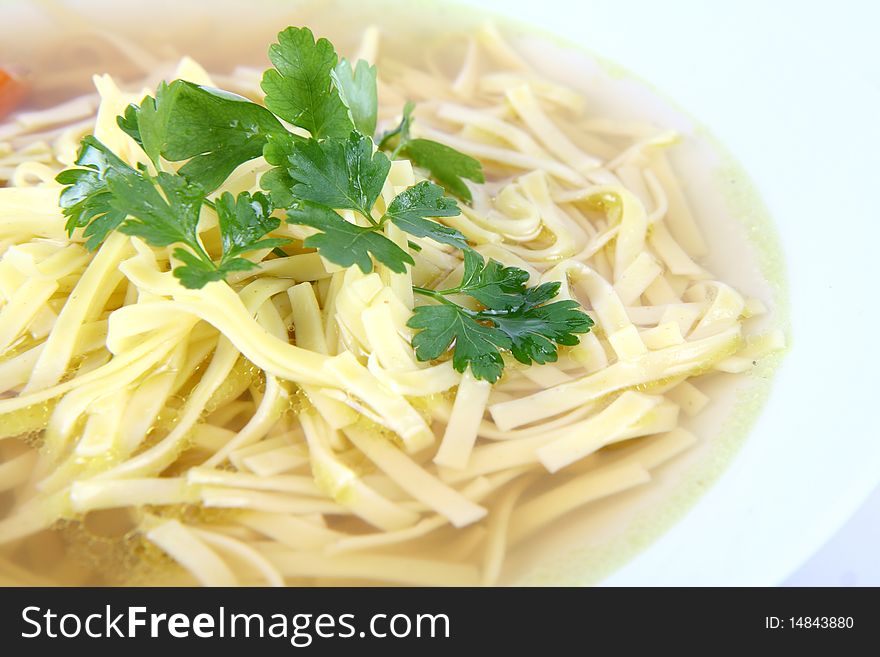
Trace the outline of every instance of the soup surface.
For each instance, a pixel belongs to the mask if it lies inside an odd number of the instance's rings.
[[[747,178],[701,126],[643,85],[582,52],[508,23],[440,4],[318,2],[214,3],[209,17],[168,2],[131,9],[92,1],[72,9],[6,5],[19,29],[0,28],[0,65],[25,82],[30,95],[0,126],[0,509],[0,577],[5,583],[330,585],[342,583],[465,584],[594,582],[658,536],[721,471],[761,407],[787,331],[783,269],[774,234]],[[306,26],[332,43],[340,57],[370,62],[377,69],[377,128],[358,137],[390,162],[387,176],[365,213],[327,200],[329,211],[366,230],[378,219],[384,236],[410,259],[401,272],[373,250],[361,266],[313,240],[316,223],[296,223],[265,177],[276,163],[253,154],[207,195],[195,240],[216,263],[226,246],[217,204],[223,191],[249,199],[268,190],[277,220],[264,234],[280,243],[244,254],[252,264],[200,287],[182,286],[175,246],[111,230],[101,244],[89,245],[81,228],[67,234],[56,174],[75,167],[81,138],[91,134],[130,166],[151,161],[115,118],[166,80],[182,79],[264,103],[306,139],[304,127],[265,100],[266,49],[287,25]],[[461,281],[494,261],[522,273],[516,294],[550,284],[555,291],[536,312],[569,299],[592,325],[566,314],[573,340],[544,328],[554,357],[517,356],[516,340],[496,344],[498,360],[466,360],[464,332],[435,353],[422,348],[440,321],[412,322],[420,307],[449,308],[470,329],[512,327],[525,313],[464,292]],[[396,199],[419,186],[447,193],[424,214],[461,237],[437,239],[389,220]],[[186,170],[165,151],[156,167],[180,178]],[[410,142],[393,132],[413,102]],[[535,350],[534,331],[508,329]],[[435,149],[457,151],[445,170]],[[331,97],[344,84],[327,77]],[[328,149],[332,135],[313,144]]]

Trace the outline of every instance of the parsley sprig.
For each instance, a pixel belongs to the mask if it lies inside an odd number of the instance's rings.
[[[184,264],[174,269],[174,274],[187,288],[199,288],[212,281],[223,280],[229,273],[256,267],[256,263],[241,257],[246,252],[264,248],[270,249],[290,241],[282,238],[263,239],[265,235],[279,227],[281,221],[271,217],[272,207],[269,198],[261,193],[242,192],[237,198],[227,191],[215,202],[208,201],[203,187],[182,176],[161,172],[152,177],[144,168],[136,169],[125,163],[93,136],[83,138],[76,162],[83,168],[64,170],[56,179],[66,186],[59,201],[67,220],[66,227],[71,234],[76,228],[85,227],[86,247],[94,250],[114,229],[138,237],[158,248],[178,244],[186,246],[174,248],[173,255]],[[216,209],[222,244],[221,258],[215,262],[204,248],[199,238],[198,227],[202,206],[208,202]]]
[[[273,66],[262,77],[265,107],[233,94],[179,80],[160,84],[154,95],[128,107],[116,122],[142,148],[147,164],[129,165],[93,136],[83,138],[75,167],[60,173],[56,179],[63,185],[60,201],[69,233],[82,228],[87,248],[94,250],[114,230],[138,237],[155,247],[173,247],[174,274],[185,287],[196,289],[258,265],[245,256],[252,251],[278,251],[289,239],[270,236],[285,221],[314,230],[302,241],[332,263],[369,272],[377,261],[393,272],[405,272],[422,245],[409,239],[403,247],[385,235],[390,224],[414,238],[428,239],[464,252],[463,277],[458,287],[442,290],[414,287],[414,292],[431,301],[416,308],[408,326],[419,330],[412,343],[419,360],[442,359],[451,349],[453,365],[460,372],[470,367],[476,377],[495,382],[502,374],[505,350],[523,364],[552,362],[558,358],[558,345],[574,345],[593,323],[573,300],[551,301],[559,292],[558,282],[528,287],[528,272],[484,259],[469,246],[463,233],[435,219],[460,215],[460,207],[446,192],[470,202],[471,192],[464,180],[484,182],[480,162],[439,142],[411,137],[414,105],[407,102],[399,125],[374,143],[378,109],[375,65],[339,59],[331,43],[305,28],[290,27],[280,33],[268,53]],[[394,158],[404,156],[436,182],[424,180],[394,196],[382,212],[378,203]],[[216,193],[237,167],[262,155],[273,168],[259,179],[264,192]],[[221,251],[212,257],[202,242],[199,227],[205,209],[216,216]],[[301,130],[290,132],[283,121]]]
[[[587,333],[594,323],[575,300],[564,300],[548,303],[559,292],[560,282],[544,283],[535,287],[527,287],[528,273],[518,268],[504,266],[492,259],[487,263],[475,251],[465,250],[462,282],[453,288],[438,291],[414,286],[415,292],[436,301],[437,305],[418,305],[407,326],[422,330],[413,337],[413,346],[420,361],[438,359],[454,345],[453,367],[462,373],[469,365],[475,377],[495,383],[501,375],[504,365],[501,350],[509,350],[516,360],[524,364],[555,362],[558,358],[557,345],[573,346],[579,342],[576,334]],[[453,299],[461,294],[477,301],[477,309],[458,304]]]
[[[357,264],[365,273],[372,270],[371,256],[395,272],[404,272],[406,264],[414,264],[412,257],[383,234],[384,225],[390,221],[402,230],[416,237],[425,237],[460,248],[467,247],[466,239],[460,232],[426,218],[460,215],[460,210],[454,200],[444,197],[442,188],[428,181],[424,181],[400,193],[389,205],[386,213],[379,218],[373,217],[373,209],[387,177],[391,164],[384,154],[373,150],[371,139],[353,131],[347,139],[299,140],[275,141],[269,149],[272,162],[282,165],[282,194],[291,193],[287,221],[317,228],[321,233],[306,238],[304,245],[316,247],[324,258],[343,266]],[[356,211],[367,226],[356,225],[345,220],[337,213],[338,209]],[[275,190],[277,184],[273,180],[269,190]]]
[[[262,155],[264,146],[270,135],[279,136],[289,134],[276,117],[267,109],[240,96],[216,89],[199,86],[186,81],[176,80],[168,84],[161,82],[154,97],[146,96],[139,105],[130,105],[117,121],[121,128],[139,143],[156,168],[160,170],[160,157],[170,162],[187,161],[177,172],[190,181],[199,184],[207,193],[217,189],[239,165]]]
[[[252,270],[257,264],[241,256],[245,253],[261,249],[274,249],[290,241],[285,238],[265,238],[266,235],[280,226],[280,220],[271,216],[273,209],[270,199],[261,192],[251,193],[244,191],[235,196],[226,191],[214,202],[221,236],[222,255],[216,264],[202,252],[199,258],[182,249],[176,249],[173,255],[186,264],[173,270],[185,287],[198,288],[211,281],[224,280],[230,272]]]
[[[328,137],[346,137],[354,127],[348,109],[333,84],[331,74],[338,62],[338,57],[332,44],[326,39],[315,40],[311,31],[306,28],[289,27],[278,34],[278,42],[269,47],[269,58],[274,67],[264,73],[261,84],[265,97],[266,107],[278,116],[294,125],[306,129],[316,140]]]
[[[379,144],[379,149],[390,150],[392,160],[399,155],[407,157],[413,164],[427,170],[432,177],[452,193],[468,203],[472,202],[472,195],[463,178],[479,183],[485,182],[482,167],[479,161],[441,143],[432,140],[410,137],[410,128],[414,120],[412,114],[416,105],[409,100],[404,106],[401,121],[395,128],[383,134]]]

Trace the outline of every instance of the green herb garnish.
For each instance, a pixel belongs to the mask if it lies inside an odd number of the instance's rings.
[[[269,47],[269,59],[275,67],[264,72],[261,86],[265,94],[266,107],[278,116],[294,125],[306,129],[316,140],[328,137],[346,137],[354,127],[347,108],[333,84],[331,75],[338,63],[338,58],[333,46],[328,40],[322,38],[315,41],[313,34],[308,28],[290,27],[278,34],[278,42]]]
[[[304,239],[304,246],[317,248],[320,254],[332,262],[345,267],[356,264],[364,273],[372,271],[372,256],[393,271],[400,273],[405,272],[405,266],[414,264],[412,256],[382,234],[375,223],[367,228],[350,223],[329,207],[304,201],[288,210],[288,217],[291,222],[313,227],[321,232]]]
[[[479,183],[485,182],[482,167],[479,161],[441,143],[431,140],[410,137],[410,127],[413,121],[412,115],[415,105],[411,102],[407,102],[404,107],[401,121],[397,127],[384,134],[380,142],[380,149],[390,149],[392,159],[399,155],[403,155],[415,165],[426,169],[432,177],[451,193],[468,202],[472,202],[472,195],[463,178]]]
[[[274,141],[270,147],[272,163],[285,163],[277,177],[270,180],[269,189],[277,199],[276,187],[280,186],[282,195],[289,193],[292,201],[288,216],[288,222],[314,227],[323,233],[306,239],[304,245],[316,247],[324,258],[343,266],[357,264],[365,273],[372,270],[371,255],[395,272],[404,272],[406,264],[414,264],[413,258],[382,233],[385,223],[390,221],[406,232],[417,237],[426,237],[461,248],[468,246],[461,232],[425,218],[457,215],[461,212],[454,201],[443,196],[443,189],[426,180],[403,192],[393,200],[384,216],[374,219],[372,210],[385,182],[391,165],[390,161],[381,151],[374,152],[371,139],[353,131],[346,140],[330,138],[321,141],[296,139]],[[353,225],[337,214],[336,209],[354,210],[365,220],[366,226]],[[289,152],[282,154],[283,148],[290,148]]]
[[[356,132],[352,132],[343,139],[329,138],[321,141],[311,140],[291,140],[291,149],[287,156],[287,170],[293,183],[290,191],[294,198],[310,201],[336,209],[352,209],[372,223],[372,209],[381,191],[392,163],[382,152],[373,152],[372,140]]]
[[[444,196],[442,188],[428,181],[423,181],[398,194],[389,206],[384,218],[389,220],[402,230],[415,237],[426,237],[440,243],[449,245],[462,250],[469,248],[465,237],[457,230],[426,218],[427,217],[446,217],[460,215],[460,210],[455,201]]]
[[[160,156],[170,162],[188,161],[178,170],[179,174],[198,184],[207,192],[217,189],[240,164],[260,156],[269,135],[287,135],[287,131],[273,114],[265,108],[239,96],[221,90],[202,87],[185,81],[177,80],[168,84],[160,84],[154,97],[146,96],[140,106],[130,105],[124,115],[117,120],[121,128],[137,141],[158,170],[160,166]]]
[[[413,338],[413,346],[420,361],[438,359],[454,345],[453,367],[462,373],[469,365],[475,377],[495,383],[500,376],[504,366],[501,350],[509,350],[518,361],[524,364],[555,362],[558,358],[557,345],[573,346],[579,342],[576,334],[589,332],[594,323],[581,309],[577,301],[567,300],[547,303],[558,294],[560,283],[545,283],[535,287],[527,287],[528,273],[520,269],[503,266],[495,261],[484,262],[479,254],[468,250],[464,252],[464,270],[461,284],[455,288],[436,290],[415,287],[414,291],[437,301],[439,305],[424,305],[416,308],[408,326],[422,330]],[[467,295],[479,302],[480,309],[475,310],[456,303],[451,297]]]
[[[259,192],[252,194],[243,191],[236,197],[227,191],[217,199],[215,204],[222,243],[222,256],[216,264],[193,256],[182,249],[175,249],[175,256],[187,264],[183,267],[176,268],[174,273],[187,288],[201,288],[206,282],[224,279],[229,272],[249,270],[257,266],[254,262],[241,257],[244,253],[261,249],[274,249],[290,240],[279,238],[264,238],[267,234],[280,226],[280,220],[271,216],[273,209],[267,196]]]
[[[262,77],[266,108],[237,95],[179,80],[159,85],[155,95],[127,108],[117,120],[119,127],[141,146],[150,164],[132,167],[92,136],[83,138],[75,167],[56,176],[63,187],[60,200],[69,233],[81,228],[88,248],[94,251],[114,229],[138,237],[154,247],[173,246],[174,274],[185,287],[196,289],[258,265],[244,255],[262,249],[283,257],[286,238],[269,237],[285,221],[315,229],[302,243],[337,265],[371,271],[375,260],[394,272],[403,273],[422,245],[409,239],[402,246],[385,236],[389,222],[414,238],[428,239],[464,252],[463,281],[453,289],[437,290],[415,287],[414,292],[435,302],[415,309],[408,326],[419,329],[412,342],[419,360],[440,359],[451,349],[453,366],[462,373],[469,365],[476,378],[497,381],[504,367],[503,350],[525,364],[556,361],[558,345],[574,345],[593,323],[573,300],[551,302],[560,289],[557,282],[528,287],[528,272],[484,259],[471,249],[462,233],[433,219],[460,215],[460,207],[445,191],[469,202],[472,196],[464,180],[484,182],[480,162],[441,143],[410,137],[414,104],[406,103],[400,124],[382,137],[377,150],[373,140],[378,112],[376,68],[365,62],[341,60],[327,39],[315,39],[310,29],[291,27],[280,33],[268,53],[273,66]],[[382,214],[376,208],[394,158],[405,156],[443,186],[424,180],[395,196]],[[262,155],[272,167],[259,181],[265,192],[212,195],[238,166]],[[216,213],[221,246],[219,255],[209,255],[198,234],[204,209]],[[308,133],[288,131],[282,120]]]
[[[72,235],[77,228],[84,228],[87,249],[94,250],[124,221],[128,213],[127,208],[114,205],[114,196],[110,189],[110,180],[139,173],[130,167],[92,136],[87,136],[82,139],[76,163],[84,168],[64,170],[55,179],[64,186],[60,196],[60,206],[66,218],[66,230]]]
[[[333,70],[332,77],[341,98],[349,111],[349,115],[356,129],[361,133],[371,137],[376,131],[378,101],[377,92],[377,71],[375,66],[369,65],[366,61],[360,60],[353,66],[347,59],[342,59]]]
[[[201,209],[206,200],[203,188],[181,176],[160,171],[156,176],[128,166],[91,135],[83,139],[76,163],[84,168],[64,170],[56,179],[66,186],[61,195],[60,204],[67,219],[68,232],[84,226],[87,248],[96,249],[113,229],[138,237],[155,247],[182,244],[172,254],[185,264],[174,269],[174,274],[187,288],[200,288],[210,281],[223,280],[229,272],[253,268],[256,264],[241,257],[246,252],[266,248],[273,248],[288,241],[284,239],[261,239],[269,232],[279,227],[280,221],[269,216],[272,210],[268,197],[261,193],[253,195],[243,193],[236,199],[227,192],[215,202],[223,248],[222,257],[216,263],[205,251],[198,237],[198,226]]]

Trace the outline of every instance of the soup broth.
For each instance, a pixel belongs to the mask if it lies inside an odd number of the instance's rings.
[[[192,322],[181,352],[171,351],[120,391],[111,387],[80,409],[61,451],[52,454],[60,401],[55,397],[0,415],[0,561],[3,583],[52,583],[81,585],[209,583],[185,556],[209,554],[216,583],[326,585],[349,583],[454,584],[593,583],[659,536],[724,469],[763,403],[788,330],[783,266],[775,235],[746,176],[702,126],[635,78],[620,75],[586,52],[475,11],[440,3],[268,2],[212,2],[210,11],[171,1],[121,8],[112,3],[6,4],[0,11],[17,19],[0,27],[0,65],[20,72],[31,88],[26,103],[0,127],[0,176],[7,186],[44,188],[43,169],[57,174],[80,136],[92,130],[99,101],[92,75],[108,73],[126,92],[152,91],[161,80],[208,71],[211,84],[261,103],[260,77],[278,30],[305,25],[331,41],[341,56],[371,60],[378,69],[378,134],[397,126],[405,100],[416,102],[414,132],[480,159],[487,180],[449,224],[461,230],[484,256],[531,272],[530,284],[559,279],[597,324],[577,348],[561,347],[559,363],[522,367],[508,358],[504,376],[493,387],[442,369],[454,384],[416,395],[381,359],[374,330],[335,319],[332,304],[355,303],[343,290],[362,275],[322,269],[320,275],[279,274],[293,279],[266,297],[270,307],[249,309],[278,340],[303,345],[296,303],[308,292],[320,306],[331,354],[351,351],[361,371],[398,382],[400,400],[434,435],[433,445],[411,451],[364,394],[285,377],[239,354],[238,342],[223,356],[222,317]],[[584,379],[625,360],[715,338],[734,328],[737,340],[718,343],[710,358],[662,377],[640,376],[594,397]],[[126,420],[113,448],[75,451],[91,430],[148,385],[162,386],[168,371],[176,382],[159,410]],[[225,357],[226,371],[164,466],[140,469],[126,465],[172,436],[204,381]],[[487,398],[476,407],[478,436],[460,463],[437,456],[445,445],[462,388]],[[411,283],[436,290],[455,284],[462,268],[455,251],[422,244]],[[630,289],[620,270],[626,203],[640,207],[642,264],[658,273]],[[0,378],[31,370],[18,362],[47,338],[33,329],[11,343],[0,358]],[[107,335],[98,324],[137,297],[119,274],[91,328],[96,345]],[[61,380],[68,381],[111,363],[111,353],[100,347],[72,359]],[[648,403],[626,431],[607,432],[583,422]],[[600,441],[578,459],[540,448],[591,434]],[[728,293],[739,312],[716,325],[707,314]],[[5,387],[0,403],[34,392],[24,380]],[[121,342],[130,351],[154,338],[133,329]],[[281,400],[258,431],[254,428],[271,394]],[[66,297],[50,294],[46,307],[58,318]],[[394,275],[380,269],[382,289],[395,290]],[[314,252],[299,242],[286,251],[294,257]],[[46,124],[21,131],[21,118]],[[647,276],[632,257],[630,276]],[[62,123],[46,114],[61,103]],[[30,172],[17,168],[24,160],[38,163]],[[4,255],[15,242],[0,235]],[[419,495],[436,483],[443,492]],[[244,434],[256,436],[228,449]]]

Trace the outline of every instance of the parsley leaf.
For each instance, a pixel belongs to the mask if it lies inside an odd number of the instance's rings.
[[[427,217],[444,217],[460,215],[460,210],[454,200],[444,197],[442,188],[428,181],[423,181],[398,194],[388,207],[385,217],[405,232],[418,237],[428,237],[438,242],[450,245],[456,248],[465,250],[469,249],[465,237],[457,230],[424,218]]]
[[[376,230],[377,226],[365,227],[357,226],[347,221],[329,207],[305,201],[297,204],[288,211],[288,220],[292,223],[314,227],[322,232],[304,239],[304,246],[317,248],[322,256],[335,263],[345,267],[355,264],[365,273],[372,271],[371,255],[395,272],[404,273],[406,264],[414,265],[412,257],[392,241]]]
[[[85,244],[87,249],[94,250],[104,241],[109,233],[120,225],[126,217],[127,211],[113,206],[113,195],[107,183],[112,178],[138,174],[91,135],[82,139],[76,163],[84,168],[75,168],[62,171],[55,180],[65,186],[60,195],[60,206],[67,219],[65,228],[71,236],[75,229],[85,227],[84,236],[88,238]]]
[[[261,86],[265,94],[266,105],[273,113],[296,126],[306,129],[315,140],[327,137],[345,137],[351,132],[353,125],[348,109],[332,85],[331,73],[337,65],[337,55],[331,43],[323,38],[316,40],[308,28],[290,27],[278,34],[278,42],[269,47],[269,57],[275,68],[267,70],[263,75]]]
[[[514,311],[498,314],[481,313],[481,317],[489,318],[511,341],[510,349],[516,360],[529,366],[533,361],[540,364],[557,361],[557,345],[572,346],[578,344],[579,340],[575,334],[588,332],[593,327],[593,322],[580,308],[579,304],[573,300],[563,300],[552,303],[538,306],[524,305]],[[552,297],[558,292],[558,283],[544,285],[555,286]]]
[[[143,148],[143,143],[140,134],[138,120],[141,107],[135,104],[131,104],[126,107],[123,115],[117,117],[117,123],[120,128]]]
[[[335,209],[353,209],[375,224],[371,214],[372,208],[380,194],[391,165],[390,160],[381,152],[373,152],[372,140],[352,130],[347,139],[329,138],[322,141],[290,139],[287,143],[291,148],[286,157],[286,168],[294,184],[291,189],[292,197],[314,202]]]
[[[277,207],[284,208],[292,206],[296,200],[290,191],[294,184],[294,182],[285,168],[281,167],[276,167],[271,169],[261,176],[260,181],[260,186],[268,192],[273,204]]]
[[[273,204],[276,208],[289,208],[296,200],[291,191],[295,182],[288,171],[289,155],[292,151],[294,141],[300,138],[292,134],[288,133],[283,135],[269,135],[263,151],[263,155],[267,162],[275,166],[260,177],[260,186],[269,193]]]
[[[200,288],[208,282],[225,279],[228,274],[234,271],[243,271],[257,267],[255,263],[239,256],[246,252],[261,249],[272,249],[289,241],[281,238],[260,239],[280,225],[280,220],[270,216],[273,209],[269,200],[264,194],[243,192],[236,197],[226,191],[215,203],[221,236],[222,254],[220,261],[216,264],[181,248],[175,249],[174,255],[185,264],[174,269],[174,274],[187,288]]]
[[[209,192],[220,186],[237,166],[261,155],[268,136],[288,134],[281,123],[265,108],[237,95],[179,80],[160,84],[154,97],[146,96],[140,106],[129,105],[123,117],[117,119],[119,126],[139,143],[158,169],[160,156],[172,162],[188,160],[180,169],[179,173]]]
[[[280,220],[270,216],[274,208],[265,194],[243,192],[236,197],[226,191],[213,205],[217,211],[222,247],[221,259],[216,264],[200,244],[198,228],[201,210],[206,201],[204,188],[182,176],[161,171],[154,177],[128,166],[92,135],[82,139],[77,163],[83,167],[61,172],[56,179],[64,186],[60,198],[60,205],[68,218],[66,228],[71,235],[76,228],[84,228],[88,249],[95,249],[113,229],[137,237],[156,247],[182,244],[172,254],[184,264],[174,269],[174,275],[188,288],[199,288],[211,281],[222,280],[231,272],[253,268],[255,264],[240,256],[248,251],[274,248],[288,240],[263,237],[280,225]]]
[[[470,203],[472,199],[472,194],[461,178],[466,178],[475,182],[484,183],[484,178],[481,165],[479,161],[450,147],[435,141],[424,139],[413,139],[406,143],[402,151],[414,164],[427,169],[431,176],[455,195]]]
[[[469,364],[475,377],[495,382],[501,376],[503,361],[500,350],[509,350],[517,360],[525,364],[555,362],[558,357],[558,345],[573,346],[579,341],[576,334],[588,332],[594,323],[580,308],[576,301],[568,300],[546,303],[558,294],[560,283],[547,283],[527,288],[528,273],[515,267],[505,267],[495,261],[484,262],[481,255],[466,249],[462,283],[457,287],[445,290],[431,290],[415,287],[413,291],[438,301],[440,305],[425,305],[416,308],[407,326],[422,329],[412,340],[419,360],[432,360],[438,358],[453,346],[453,367],[462,373]],[[477,300],[483,308],[475,311],[453,303],[447,296],[465,294]]]
[[[479,323],[467,309],[452,304],[426,305],[417,307],[407,325],[412,328],[421,329],[413,338],[412,345],[419,360],[424,361],[434,360],[442,356],[454,343],[453,368],[462,373],[469,365],[475,378],[496,382],[501,375],[504,365],[500,350],[510,348],[512,342],[504,333],[493,327]]]
[[[173,250],[174,257],[180,260],[183,264],[174,268],[173,273],[183,286],[189,289],[199,289],[210,282],[223,280],[228,272],[215,267],[211,261],[195,255],[189,250],[179,247]]]
[[[289,242],[284,238],[276,238],[262,239],[265,235],[279,227],[281,223],[280,219],[271,216],[273,209],[271,202],[267,196],[259,192],[252,194],[243,191],[236,197],[226,191],[215,203],[220,231],[223,251],[221,262],[222,267],[245,252],[261,249],[271,249]],[[247,260],[247,267],[257,266]]]
[[[383,217],[377,221],[372,216],[372,209],[383,187],[390,168],[390,160],[381,152],[373,152],[372,140],[353,131],[347,140],[329,138],[322,141],[297,139],[270,139],[265,155],[270,162],[285,164],[265,174],[261,183],[274,199],[290,206],[288,222],[315,227],[322,232],[307,239],[304,245],[317,247],[323,257],[342,266],[357,264],[365,273],[372,270],[371,255],[395,272],[405,272],[405,264],[415,264],[410,255],[380,232],[387,220],[414,236],[426,237],[461,248],[468,248],[464,236],[457,231],[425,218],[431,216],[453,216],[461,212],[453,200],[444,198],[442,188],[426,181],[403,192],[394,199]],[[354,225],[335,213],[338,209],[356,210],[371,223],[368,227]]]
[[[348,109],[351,120],[357,130],[367,136],[373,136],[376,129],[378,108],[377,85],[376,81],[377,73],[376,67],[363,60],[359,60],[354,67],[350,62],[343,58],[336,66],[331,74],[333,80],[340,97]]]
[[[406,102],[400,124],[394,129],[384,134],[380,142],[380,148],[387,150],[396,139],[397,144],[392,153],[392,158],[400,154],[411,160],[413,164],[427,170],[431,176],[451,193],[468,202],[472,202],[472,194],[462,179],[465,178],[481,184],[485,181],[481,165],[479,161],[448,146],[432,140],[410,138],[410,128],[413,121],[412,114],[414,103]]]
[[[397,156],[400,149],[406,142],[410,140],[410,128],[413,120],[412,115],[415,108],[415,103],[411,101],[406,101],[403,109],[400,123],[393,129],[384,133],[381,138],[379,144],[379,149],[384,150],[391,148],[391,144],[396,138],[397,145],[392,151],[392,159]]]
[[[153,246],[162,247],[177,243],[183,243],[194,248],[198,243],[198,224],[201,207],[204,200],[204,191],[198,186],[179,176],[160,171],[154,181],[145,174],[110,178],[108,186],[113,197],[110,205],[130,215],[119,227],[120,232],[139,237]]]
[[[446,294],[462,293],[474,298],[487,308],[497,310],[504,310],[522,304],[522,295],[529,278],[528,272],[515,267],[505,267],[494,259],[486,263],[480,255],[473,251],[464,251],[464,269],[461,283],[456,288],[442,291]]]

